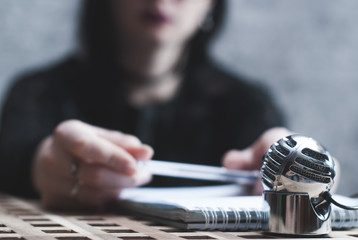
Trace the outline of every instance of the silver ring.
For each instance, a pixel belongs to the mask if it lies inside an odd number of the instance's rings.
[[[70,196],[73,198],[77,198],[80,188],[79,182],[77,180],[76,182],[72,188],[70,192]]]
[[[73,160],[71,163],[70,168],[70,172],[71,176],[77,177],[76,176],[78,172],[79,167],[77,161]]]
[[[73,160],[70,165],[70,175],[74,177],[76,181],[70,191],[70,196],[73,198],[77,198],[80,187],[80,186],[77,175],[79,168],[78,162],[74,160]]]

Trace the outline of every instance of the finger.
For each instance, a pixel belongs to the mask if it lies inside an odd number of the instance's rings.
[[[90,126],[96,133],[99,136],[106,139],[119,146],[126,148],[133,148],[140,147],[143,145],[141,141],[136,137],[132,135],[122,133],[118,131],[109,130],[101,128],[94,126]]]
[[[138,171],[133,175],[129,177],[122,174],[120,174],[102,166],[93,164],[80,163],[78,172],[77,176],[82,186],[86,186],[96,188],[110,189],[111,188],[123,188],[134,187],[142,185],[149,182],[151,179],[151,175],[148,171],[142,170]]]
[[[77,156],[88,161],[85,162],[96,164],[99,164],[105,166],[114,170],[120,173],[130,176],[134,174],[136,170],[136,162],[135,158],[122,148],[118,147],[107,141],[99,138],[85,139],[82,144],[75,144],[72,148],[73,153]]]
[[[132,154],[135,158],[140,159],[148,159],[152,157],[154,151],[153,150],[150,146],[144,144],[136,137],[132,135],[128,134],[122,133],[118,131],[109,130],[91,125],[83,123],[83,127],[86,128],[93,130],[98,136],[107,140],[125,149]]]
[[[151,146],[145,145],[144,144],[140,147],[130,148],[126,148],[126,149],[135,159],[140,160],[147,160],[151,159],[154,153],[154,151]]]
[[[74,125],[71,121],[71,124],[61,124],[57,127],[54,135],[57,141],[66,149],[72,153],[81,160],[89,163],[93,163],[102,165],[129,176],[134,174],[136,170],[136,161],[133,156],[123,149],[108,141],[97,136],[94,132],[89,130],[89,128],[84,125],[77,122]]]
[[[226,153],[223,158],[223,165],[227,168],[234,169],[238,169],[251,170],[256,169],[260,166],[261,162],[258,162],[254,160],[254,155],[252,149],[247,149],[242,151],[236,150],[231,150]]]
[[[261,195],[263,192],[263,186],[261,180],[261,178],[259,178],[259,179],[256,183],[254,187],[252,193],[251,191],[251,195]]]
[[[333,157],[334,163],[334,168],[335,174],[334,183],[330,191],[332,193],[336,193],[336,192],[338,189],[340,181],[341,175],[341,168],[340,163],[337,158]]]
[[[260,136],[258,140],[254,142],[251,146],[243,150],[232,150],[226,153],[223,158],[223,165],[228,168],[241,169],[248,169],[246,170],[259,169],[262,164],[262,157],[272,144],[283,137],[293,134],[285,128],[277,127],[276,128],[272,128],[266,131]]]
[[[294,134],[287,129],[282,127],[274,127],[276,128],[271,128],[265,131],[255,143],[251,146],[252,150],[255,153],[261,157],[263,156],[266,151],[270,148],[270,146],[279,140],[284,137],[286,137],[292,134]]]
[[[126,134],[116,131],[109,130],[92,126],[92,128],[96,131],[97,135],[125,149],[135,157],[133,158],[140,159],[145,159],[143,160],[150,159],[153,155],[154,151],[153,150],[150,146],[144,144],[136,137],[132,135]]]

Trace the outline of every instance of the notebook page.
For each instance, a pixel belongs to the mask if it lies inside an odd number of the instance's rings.
[[[159,200],[157,199],[174,198],[178,198],[182,199],[189,198],[205,198],[212,197],[233,196],[237,196],[241,194],[244,188],[236,184],[230,184],[226,185],[209,186],[189,187],[180,187],[146,188],[147,187],[139,188],[129,188],[125,189],[121,192],[120,199],[133,199],[145,197],[146,200],[152,199]]]

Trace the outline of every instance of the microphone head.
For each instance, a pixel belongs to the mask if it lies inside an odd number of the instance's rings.
[[[268,190],[280,192],[293,192],[308,193],[311,198],[317,198],[324,192],[330,190],[334,182],[335,173],[334,168],[334,162],[333,158],[323,145],[314,139],[296,134],[281,139],[272,145],[263,158],[263,164],[261,170],[262,178],[262,182],[265,190]]]

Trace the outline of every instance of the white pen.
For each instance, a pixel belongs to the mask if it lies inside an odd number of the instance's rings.
[[[155,175],[171,177],[184,178],[204,180],[211,181],[228,182],[247,185],[251,185],[255,184],[260,174],[258,170],[251,171],[245,170],[236,170],[228,169],[224,167],[220,167],[204,165],[173,162],[154,160],[148,161],[138,161],[140,168],[143,168]]]

